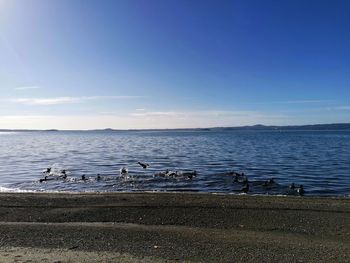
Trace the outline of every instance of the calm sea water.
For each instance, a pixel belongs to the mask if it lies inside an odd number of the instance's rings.
[[[184,191],[226,193],[240,194],[243,184],[234,182],[230,171],[243,172],[248,176],[250,183],[250,194],[291,194],[288,187],[292,182],[297,185],[302,184],[305,189],[305,195],[324,196],[350,196],[350,131],[236,131],[214,132],[139,132],[56,132],[0,133],[0,191],[71,191],[75,192],[96,191],[102,192],[163,191]],[[183,177],[176,178],[155,176],[154,174],[167,169],[174,171],[189,170],[197,170],[197,176],[191,179]],[[62,168],[67,170],[68,178],[64,180],[51,176],[52,180],[40,183],[39,181],[43,176],[43,170],[48,167],[53,167],[53,171],[58,173]],[[268,187],[263,186],[263,182],[274,177],[276,184]],[[136,162],[143,161],[150,164],[149,169],[143,169]],[[122,176],[119,171],[122,166],[128,167],[129,173]],[[101,174],[101,180],[96,180],[96,174]],[[85,173],[87,180],[80,180]]]

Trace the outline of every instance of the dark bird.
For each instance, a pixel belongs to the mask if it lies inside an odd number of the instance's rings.
[[[231,172],[228,174],[233,175],[233,179],[234,179],[233,181],[237,183],[248,183],[249,181],[248,182],[248,178],[243,172],[241,173],[235,172]]]
[[[129,174],[128,173],[128,169],[126,167],[122,167],[120,170],[120,174],[123,175]]]
[[[40,179],[39,182],[41,183],[45,181],[47,181],[48,177],[49,176],[45,176],[44,179]]]
[[[65,178],[66,180],[67,176],[66,170],[61,170],[61,176],[64,180]]]
[[[248,177],[243,174],[243,178],[242,183],[244,183],[248,184],[249,180],[248,181]]]
[[[167,176],[174,177],[175,177],[179,174],[178,173],[177,171],[173,172],[175,171],[168,171]]]
[[[262,185],[266,187],[270,186],[275,184],[274,178],[272,178],[268,180],[263,183]]]
[[[197,176],[197,172],[195,170],[193,171],[187,171],[182,173],[183,176],[189,178],[187,179],[192,179],[192,178]]]
[[[197,173],[195,169],[194,171],[192,171],[186,174],[189,179],[193,179],[192,178],[197,176]]]
[[[248,193],[249,191],[249,185],[247,182],[246,185],[240,190],[243,191],[244,193]]]
[[[101,178],[100,174],[97,174],[97,181],[101,180]]]
[[[137,163],[144,169],[146,169],[149,165],[150,164],[139,162]]]
[[[297,188],[297,193],[301,196],[303,196],[305,192],[303,186],[304,185],[300,185],[298,189]]]
[[[84,181],[88,179],[86,177],[84,173],[81,177],[81,179]]]
[[[51,167],[47,168],[46,169],[43,173],[46,174],[50,174],[52,169]]]
[[[163,177],[168,176],[169,172],[168,168],[166,171],[159,172],[154,174],[156,176],[158,176]]]
[[[58,180],[56,179],[51,177],[51,179],[49,176],[45,176],[44,178],[39,180],[40,183],[46,181],[47,181]]]

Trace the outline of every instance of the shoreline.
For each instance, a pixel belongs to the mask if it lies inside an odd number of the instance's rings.
[[[204,262],[293,262],[301,261],[314,262],[348,262],[350,258],[350,198],[233,195],[198,193],[138,193],[0,193],[0,262],[13,262],[15,258],[21,262],[28,259],[38,262],[45,262],[44,258],[48,258],[52,261],[71,262],[91,262],[95,259],[101,259],[105,262],[169,262],[173,261]]]
[[[3,194],[46,194],[53,195],[58,194],[66,195],[64,194],[73,195],[97,195],[104,194],[102,195],[117,194],[172,194],[176,195],[177,194],[184,195],[188,194],[205,195],[233,196],[241,196],[264,197],[275,197],[298,198],[310,198],[339,199],[350,199],[350,195],[346,194],[340,195],[313,195],[305,194],[307,195],[277,194],[270,194],[250,193],[246,193],[240,192],[236,193],[232,192],[216,192],[194,191],[156,191],[158,190],[150,191],[115,191],[79,191],[61,191],[63,190],[51,191],[27,190],[15,188],[11,188],[3,186],[0,186],[0,195]]]

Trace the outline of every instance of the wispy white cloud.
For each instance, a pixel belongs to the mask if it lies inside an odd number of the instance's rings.
[[[141,96],[85,96],[83,97],[65,97],[43,98],[17,98],[5,99],[5,100],[13,103],[17,103],[29,105],[53,105],[66,104],[79,103],[90,100],[109,99],[130,99],[141,98]]]
[[[59,104],[76,103],[82,101],[78,98],[68,97],[58,97],[56,98],[25,98],[9,99],[8,101],[15,103],[25,104],[30,105],[55,105]]]
[[[30,90],[41,89],[41,87],[37,86],[24,86],[22,87],[18,87],[14,89],[16,90]]]
[[[180,116],[187,113],[180,112],[176,112],[160,111],[156,111],[152,112],[141,112],[131,113],[128,115],[135,117],[139,117],[156,116]]]
[[[346,105],[342,106],[338,106],[332,107],[328,107],[327,110],[350,110],[350,106]]]
[[[308,100],[295,100],[279,101],[278,101],[274,103],[283,104],[303,104],[324,103],[335,102],[332,100],[316,100],[310,99]]]
[[[251,115],[256,115],[263,114],[257,111],[231,111],[213,110],[209,110],[207,111],[187,111],[189,112],[181,111],[147,111],[143,112],[131,113],[128,115],[137,117],[154,116],[209,116],[222,117],[239,116],[239,117]],[[270,115],[270,116],[274,116],[278,117],[285,116],[285,115],[278,114]]]

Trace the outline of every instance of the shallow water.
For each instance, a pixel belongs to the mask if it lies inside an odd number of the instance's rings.
[[[324,196],[350,196],[350,131],[235,131],[213,132],[187,131],[183,132],[161,131],[152,132],[140,131],[130,131],[126,132],[46,132],[0,133],[0,191],[71,191],[75,192],[96,191],[122,191],[126,192],[139,191],[185,191],[230,193],[239,194],[244,184],[234,183],[230,171],[243,172],[248,176],[250,183],[250,194],[288,194],[288,185],[293,182],[297,185],[303,184],[307,195]],[[174,178],[153,176],[154,174],[167,169],[174,171],[189,170],[197,170],[197,176],[191,179],[183,177]],[[55,172],[66,168],[68,176],[66,180],[49,177],[53,180],[40,183],[39,179],[43,178],[43,170],[48,167],[53,167]],[[261,184],[270,178],[274,178],[276,183],[268,188]],[[120,176],[119,169],[124,166],[130,171],[127,176]],[[142,169],[136,161],[143,161],[150,164],[149,169]],[[80,179],[84,173],[88,180],[84,181]],[[101,180],[96,180],[96,174],[101,174]]]

